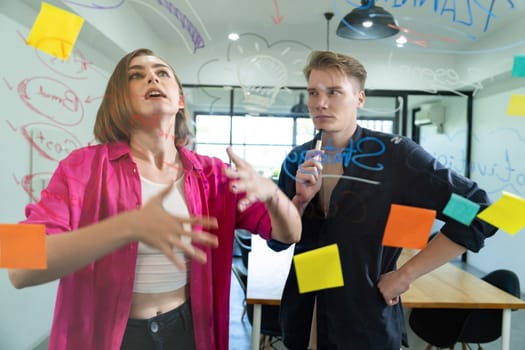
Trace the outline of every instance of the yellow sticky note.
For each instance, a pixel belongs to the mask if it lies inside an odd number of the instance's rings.
[[[516,116],[521,116],[525,117],[525,95],[519,94],[512,94],[511,97],[506,113],[507,115]]]
[[[27,39],[26,43],[36,48],[60,59],[67,60],[76,41],[84,21],[82,17],[46,3],[42,2],[40,12],[37,17],[30,33]]]
[[[521,229],[525,227],[525,199],[515,195],[503,191],[502,197],[478,214],[477,216],[481,219],[496,227],[497,227],[512,235],[516,234]]]
[[[18,268],[41,269],[47,268],[46,247],[46,241],[45,226],[38,224],[0,224],[0,268]]]
[[[330,288],[339,287],[344,285],[339,252],[337,244],[333,244],[324,247],[298,254],[294,256],[293,260],[295,269],[300,293],[304,293],[319,290]]]

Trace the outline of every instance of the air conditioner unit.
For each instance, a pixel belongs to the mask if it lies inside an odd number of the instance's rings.
[[[437,126],[438,130],[438,133],[442,133],[444,130],[444,125],[446,116],[445,113],[445,107],[439,104],[425,104],[420,106],[421,109],[415,114],[415,124],[416,126],[432,124]]]

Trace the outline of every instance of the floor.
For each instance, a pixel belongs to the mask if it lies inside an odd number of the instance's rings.
[[[243,309],[242,303],[244,296],[242,289],[236,279],[232,276],[230,307],[230,350],[245,350],[250,349],[250,344],[251,326],[246,315],[241,321],[241,316]],[[525,310],[517,310],[512,313],[512,324],[510,350],[525,350]],[[410,348],[402,348],[413,350],[424,350],[427,344],[410,331],[410,327],[408,327]],[[484,350],[499,350],[502,342],[498,340],[494,342],[482,345]],[[478,276],[483,276],[481,272],[463,265],[458,260],[457,265]],[[281,343],[276,343],[273,349],[286,350],[286,347]],[[470,345],[470,349],[474,350],[477,349],[477,345]],[[522,290],[525,290],[525,280],[522,284]],[[406,311],[407,318],[410,311],[408,308]],[[456,349],[461,349],[461,345],[456,345]]]

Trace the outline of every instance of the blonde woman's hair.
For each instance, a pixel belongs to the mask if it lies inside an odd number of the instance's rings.
[[[125,140],[129,141],[132,129],[133,130],[132,111],[128,86],[128,71],[129,65],[133,58],[140,56],[154,56],[166,62],[151,50],[143,48],[131,52],[124,56],[117,64],[107,84],[105,92],[100,106],[97,113],[94,128],[95,139],[101,143],[105,143]],[[175,124],[175,144],[180,145],[186,145],[192,137],[192,133],[190,127],[190,118],[185,107],[179,109],[176,115]],[[182,85],[173,68],[167,62],[166,64],[170,67],[179,87],[181,98],[183,95]]]

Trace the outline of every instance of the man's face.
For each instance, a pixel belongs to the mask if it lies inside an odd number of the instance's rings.
[[[315,69],[311,71],[308,81],[308,107],[316,129],[323,129],[326,133],[338,134],[350,138],[356,129],[357,109],[364,105],[365,97],[364,91],[359,90],[357,82],[335,69],[331,69],[321,70]]]

